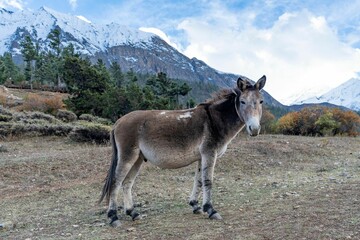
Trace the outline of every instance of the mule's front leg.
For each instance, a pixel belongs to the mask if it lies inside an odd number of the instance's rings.
[[[210,219],[215,219],[219,220],[223,218],[219,214],[213,207],[211,201],[211,193],[213,180],[214,166],[215,168],[216,158],[217,154],[214,152],[215,153],[211,153],[203,154],[202,157],[201,166],[202,172],[202,176],[203,198],[203,211],[208,213]]]
[[[198,196],[202,186],[201,173],[201,161],[200,159],[197,163],[197,165],[195,171],[194,183],[192,192],[189,200],[189,204],[192,206],[194,215],[195,214],[197,214],[201,213],[201,207],[198,206]]]

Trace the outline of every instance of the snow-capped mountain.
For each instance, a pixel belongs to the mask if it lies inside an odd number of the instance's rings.
[[[7,51],[12,53],[15,62],[21,63],[22,59],[20,52],[20,43],[25,35],[30,35],[34,42],[39,42],[41,46],[46,46],[47,38],[52,29],[57,28],[61,31],[61,39],[63,47],[73,43],[77,52],[88,57],[95,62],[99,58],[108,64],[114,61],[118,62],[124,71],[132,69],[137,72],[150,73],[156,73],[160,71],[166,72],[169,77],[191,81],[208,81],[220,86],[233,86],[234,82],[237,78],[234,74],[230,74],[220,73],[203,62],[195,58],[190,59],[169,45],[157,35],[124,26],[116,23],[104,24],[91,23],[83,18],[67,14],[60,13],[46,7],[43,7],[34,12],[27,10],[16,12],[8,11],[4,9],[0,9],[0,55]]]
[[[360,78],[352,78],[339,86],[318,97],[314,97],[298,102],[298,104],[313,103],[321,103],[325,102],[337,105],[346,107],[353,110],[360,111]]]
[[[287,99],[282,99],[282,102],[288,105],[299,104],[303,103],[301,102],[303,101],[313,97],[314,96],[320,96],[325,93],[332,89],[331,88],[326,86],[322,88],[309,88],[302,90],[300,90],[295,94],[290,97],[286,98]]]
[[[10,50],[14,50],[18,49],[18,45],[13,43],[25,34],[30,34],[35,41],[45,42],[50,31],[55,27],[61,28],[63,34],[62,39],[64,45],[73,44],[78,52],[89,55],[93,55],[97,52],[106,50],[110,47],[126,44],[131,44],[138,46],[150,44],[154,34],[139,31],[113,23],[105,25],[96,25],[86,21],[78,17],[66,14],[60,13],[46,7],[42,7],[36,12],[27,11],[11,12],[4,9],[0,10],[0,53]]]
[[[47,7],[43,7],[36,11],[32,11],[26,10],[15,12],[8,11],[4,9],[0,9],[0,54],[4,54],[4,52],[11,52],[16,63],[21,64],[23,61],[20,50],[20,43],[26,35],[30,35],[33,42],[37,42],[41,46],[47,46],[48,41],[47,37],[50,32],[55,28],[59,29],[62,47],[72,44],[77,52],[88,57],[94,62],[101,58],[107,65],[115,61],[119,63],[123,71],[127,71],[131,69],[136,72],[153,74],[161,71],[166,73],[171,78],[194,82],[211,83],[221,87],[233,87],[238,77],[237,75],[218,71],[210,67],[204,62],[195,58],[190,59],[165,42],[165,41],[155,34],[145,32],[115,23],[107,24],[98,24],[87,21],[86,18],[60,13]],[[270,105],[283,107],[284,106],[270,96],[268,93],[264,92],[266,102]],[[259,72],[259,77],[263,74]]]

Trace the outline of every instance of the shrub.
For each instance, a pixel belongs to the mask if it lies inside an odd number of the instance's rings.
[[[0,115],[0,122],[8,122],[12,120],[12,116],[1,114]]]
[[[90,114],[82,114],[79,116],[79,120],[89,121],[90,122],[94,122],[95,120],[95,116]]]
[[[76,114],[70,111],[66,110],[58,110],[56,115],[56,119],[57,118],[64,122],[73,122],[77,120],[77,118]]]
[[[0,105],[6,105],[7,101],[6,96],[0,94]]]
[[[63,103],[61,95],[45,96],[40,95],[32,93],[29,93],[25,98],[24,104],[20,106],[19,105],[18,110],[23,111],[39,111],[47,113],[55,114],[57,110],[65,108],[64,107],[64,103]]]
[[[340,123],[334,120],[332,112],[327,112],[325,113],[319,117],[315,124],[317,127],[319,132],[324,136],[332,136],[335,134],[335,130],[340,127]]]
[[[13,115],[11,111],[10,110],[6,108],[1,105],[0,106],[0,114],[11,116]]]
[[[79,116],[79,120],[82,120],[90,122],[98,123],[106,125],[110,125],[113,123],[108,119],[107,119],[99,117],[89,114],[82,114]]]
[[[300,115],[296,112],[293,112],[289,113],[280,118],[277,123],[277,128],[279,132],[283,134],[296,135],[300,134],[300,132],[298,128],[298,115]]]
[[[14,123],[6,122],[0,122],[0,135],[1,137],[5,137],[11,135],[11,128],[13,124]]]
[[[66,136],[72,131],[74,127],[70,125],[64,124],[49,124],[45,125],[37,125],[36,128],[36,132],[40,133],[42,135],[48,136],[52,135],[61,136]]]
[[[41,122],[45,121],[49,123],[62,123],[52,115],[41,112],[34,111],[36,112],[19,112],[14,114],[14,120],[16,121],[20,121],[26,123],[34,123]]]
[[[275,131],[275,117],[268,109],[264,109],[263,112],[261,120],[261,133],[265,134],[268,133],[274,133]]]
[[[109,142],[110,136],[111,127],[96,123],[87,123],[83,122],[80,126],[76,126],[73,130],[69,135],[70,139],[71,139],[77,142],[92,142],[100,144],[103,144]]]
[[[332,109],[331,113],[332,112],[334,120],[340,123],[339,127],[335,129],[335,134],[339,134],[341,135],[345,134],[351,136],[359,136],[360,134],[360,116],[356,113],[352,111],[343,111],[339,109]]]
[[[321,135],[341,135],[356,136],[360,135],[360,116],[354,112],[350,111],[345,111],[338,109],[333,109],[322,107],[315,107],[311,108],[305,108],[298,112],[292,112],[285,115],[279,119],[277,123],[278,131],[283,134],[302,135],[312,136]]]
[[[0,136],[12,136],[35,135],[48,136],[52,135],[61,136],[66,136],[71,132],[74,127],[70,125],[64,124],[48,124],[50,123],[42,124],[40,123],[32,124],[20,122],[0,122]]]

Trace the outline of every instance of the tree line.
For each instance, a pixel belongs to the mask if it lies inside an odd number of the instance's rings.
[[[191,87],[187,83],[183,82],[175,81],[167,77],[166,73],[161,72],[155,75],[144,75],[138,74],[131,70],[123,74],[120,65],[116,62],[112,62],[108,69],[102,60],[98,60],[96,64],[92,64],[90,60],[86,58],[82,58],[75,50],[72,44],[65,46],[61,45],[61,33],[60,29],[56,28],[49,33],[47,44],[41,46],[37,40],[35,44],[30,36],[26,34],[20,44],[25,68],[21,68],[13,62],[11,53],[6,53],[0,57],[0,84],[16,85],[20,86],[27,85],[32,89],[33,88],[64,90],[71,95],[65,102],[68,109],[73,111],[78,115],[85,113],[89,113],[114,120],[123,115],[131,111],[141,109],[179,109],[185,107],[194,107],[195,101],[191,99],[186,100],[182,99],[191,91]],[[37,33],[32,33],[35,37]]]

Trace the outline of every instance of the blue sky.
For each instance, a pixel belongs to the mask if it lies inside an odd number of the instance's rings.
[[[176,0],[172,1],[158,0],[129,0],[125,1],[103,0],[0,0],[0,6],[9,10],[30,9],[35,11],[42,6],[46,6],[57,11],[85,17],[93,23],[106,23],[115,22],[125,25],[157,33],[167,40],[170,44],[189,57],[197,57],[220,71],[245,75],[255,80],[264,74],[269,78],[265,89],[276,98],[286,103],[300,93],[319,92],[336,86],[357,75],[360,70],[360,0],[293,0],[253,0]]]

